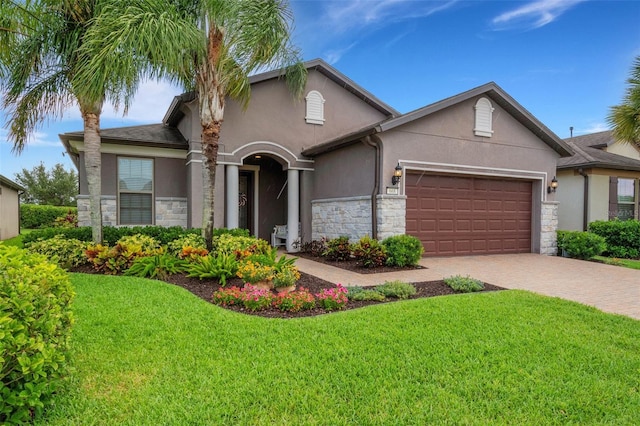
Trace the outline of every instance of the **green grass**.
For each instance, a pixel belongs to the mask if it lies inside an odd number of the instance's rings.
[[[72,357],[74,370],[66,391],[58,396],[55,405],[37,424],[207,425],[212,424],[270,425],[431,424],[637,424],[640,414],[640,322],[626,317],[607,314],[579,304],[518,291],[508,291],[413,300],[308,318],[285,320],[246,316],[213,306],[182,289],[160,282],[135,278],[71,274],[77,293]]]
[[[23,248],[23,244],[22,240],[23,236],[33,231],[30,229],[22,229],[20,235],[17,236],[9,239],[0,241],[0,244],[3,244],[11,246],[15,246],[21,248]]]
[[[602,256],[595,256],[592,258],[600,262],[609,264],[617,266],[621,266],[633,269],[640,270],[640,260],[629,259],[613,258],[606,257]]]

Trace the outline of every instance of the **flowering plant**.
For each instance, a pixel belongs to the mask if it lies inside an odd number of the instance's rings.
[[[300,278],[300,274],[296,266],[290,265],[285,267],[279,271],[275,273],[273,282],[275,288],[288,287],[293,286]]]
[[[315,298],[308,290],[301,287],[299,291],[288,293],[283,292],[278,294],[273,301],[273,306],[284,312],[297,312],[303,310],[308,310],[315,307]]]
[[[263,265],[253,261],[249,260],[248,261],[242,262],[238,269],[236,275],[240,278],[246,283],[254,284],[260,281],[266,281],[273,280],[274,276],[274,268],[270,266]]]
[[[244,302],[244,295],[241,289],[235,286],[225,289],[221,289],[214,292],[212,298],[213,303],[219,305],[225,306],[238,305]]]
[[[261,289],[250,284],[248,284],[242,289],[243,299],[243,303],[246,308],[251,311],[263,310],[271,306],[273,298],[273,293],[269,290]]]
[[[316,294],[316,298],[321,306],[328,311],[340,309],[343,309],[346,305],[348,301],[347,295],[348,291],[345,287],[338,283],[335,288],[327,289],[323,289],[320,293]]]

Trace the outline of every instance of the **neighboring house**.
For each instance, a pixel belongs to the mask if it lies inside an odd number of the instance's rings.
[[[0,176],[0,240],[5,240],[17,236],[20,232],[20,212],[19,193],[26,191],[23,187],[1,175]]]
[[[294,100],[276,71],[253,76],[251,101],[246,111],[235,101],[228,101],[221,135],[216,185],[215,223],[217,227],[247,228],[255,235],[268,240],[275,225],[288,224],[287,250],[296,251],[297,242],[348,235],[352,240],[368,234],[378,239],[405,233],[421,238],[427,255],[452,255],[529,252],[554,254],[558,204],[546,190],[556,172],[557,158],[573,154],[572,149],[493,82],[402,115],[321,60],[307,61],[308,77],[304,99]],[[103,223],[107,225],[153,224],[198,227],[202,224],[202,162],[197,101],[191,93],[175,97],[161,124],[102,130],[102,159]],[[79,219],[82,224],[89,224],[87,187],[82,132],[61,134],[63,143],[78,167],[80,180]],[[396,169],[402,176],[391,182]]]
[[[640,166],[640,150],[633,144],[616,141],[610,130],[566,139],[564,140],[575,152],[574,156],[558,159],[558,175],[559,187],[557,191],[557,198],[561,203],[559,211],[559,230],[586,230],[588,223],[598,220],[618,219],[638,219]]]

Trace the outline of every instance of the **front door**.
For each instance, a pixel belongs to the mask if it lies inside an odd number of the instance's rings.
[[[253,171],[240,171],[239,178],[239,228],[248,229],[250,234],[254,235],[253,212],[253,189],[254,191],[253,184]]]

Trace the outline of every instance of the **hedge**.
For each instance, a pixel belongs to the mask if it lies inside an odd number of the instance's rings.
[[[45,205],[25,204],[20,204],[20,227],[28,229],[33,229],[53,226],[55,219],[66,214],[70,211],[77,214],[77,207],[69,207]]]
[[[605,254],[612,257],[625,258],[640,258],[640,221],[636,220],[627,220],[623,221],[615,219],[610,221],[596,221],[589,224],[588,231],[601,236],[606,240],[607,246]]]
[[[44,255],[32,254],[16,247],[0,245],[0,389],[0,424],[21,424],[31,419],[32,415],[41,413],[53,394],[61,385],[66,369],[73,316],[70,308],[74,295],[68,275],[56,265],[48,262]]]
[[[188,234],[201,234],[201,230],[197,228],[189,229],[185,229],[179,226],[170,227],[152,226],[118,227],[106,226],[103,229],[103,242],[108,245],[114,245],[121,237],[140,234],[152,237],[159,241],[162,244],[166,244],[176,239]],[[92,233],[90,227],[63,228],[58,227],[35,230],[30,233],[23,236],[23,242],[24,244],[41,239],[45,240],[52,238],[56,235],[62,235],[66,237],[88,242],[92,242]]]
[[[564,250],[571,258],[586,259],[590,259],[591,257],[600,255],[606,250],[607,246],[604,238],[596,234],[590,232],[574,231],[557,231],[557,240],[558,250]]]

